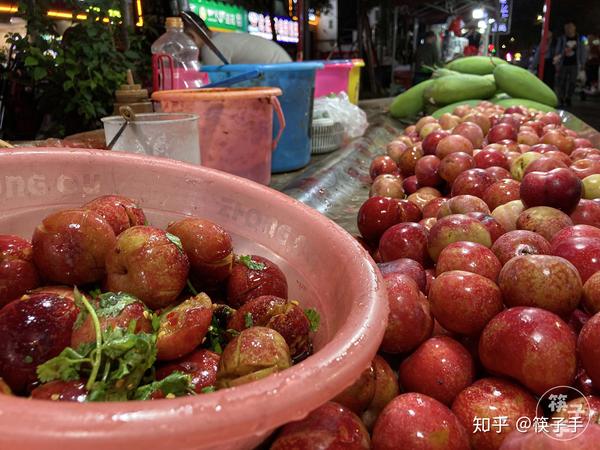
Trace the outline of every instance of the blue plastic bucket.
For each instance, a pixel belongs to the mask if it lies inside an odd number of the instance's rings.
[[[287,125],[275,150],[272,159],[272,173],[296,170],[306,166],[310,162],[311,152],[311,128],[314,90],[316,71],[324,66],[319,62],[297,62],[291,63],[260,65],[261,64],[215,66],[203,66],[202,70],[209,73],[212,82],[217,82],[233,76],[257,70],[261,74],[256,78],[236,84],[235,86],[258,86],[279,87],[284,94],[279,98],[284,114]],[[273,133],[277,135],[279,126],[275,122]]]

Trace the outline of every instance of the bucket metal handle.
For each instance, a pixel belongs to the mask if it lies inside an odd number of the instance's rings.
[[[271,97],[271,102],[273,106],[277,116],[279,124],[279,130],[277,135],[273,142],[272,152],[274,151],[278,144],[286,125],[285,117],[280,103],[276,96]]]

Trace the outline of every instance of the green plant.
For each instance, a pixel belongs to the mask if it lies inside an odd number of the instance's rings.
[[[127,70],[141,66],[147,71],[150,52],[146,41],[140,36],[128,31],[127,49],[122,39],[121,25],[107,21],[109,10],[118,9],[118,0],[95,0],[86,2],[85,6],[77,0],[69,0],[64,3],[77,13],[83,13],[88,17],[67,29],[60,41],[51,21],[46,20],[47,2],[35,2],[32,9],[29,1],[21,0],[18,6],[29,23],[27,36],[11,35],[9,41],[14,47],[18,60],[15,76],[23,83],[30,83],[33,87],[38,110],[50,117],[51,126],[46,133],[56,136],[92,129],[98,127],[100,118],[112,113],[113,93],[125,80]]]

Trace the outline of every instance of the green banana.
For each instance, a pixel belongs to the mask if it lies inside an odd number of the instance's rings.
[[[494,76],[498,88],[505,92],[514,98],[521,98],[535,101],[555,108],[559,102],[554,91],[532,73],[527,70],[517,66],[506,64],[497,67],[494,71]]]
[[[461,74],[460,75],[448,76],[436,79],[434,83],[425,91],[426,101],[438,105],[447,105],[458,101],[477,98],[482,99],[490,98],[496,91],[496,85],[493,79],[475,75]]]
[[[520,98],[510,98],[506,99],[502,99],[495,102],[498,105],[507,108],[513,106],[522,106],[528,108],[533,109],[544,112],[554,112],[557,110],[550,106],[534,101],[526,99]]]
[[[390,106],[390,114],[396,118],[401,118],[414,117],[424,110],[424,91],[435,82],[432,80],[426,80],[410,88],[396,97]]]
[[[476,106],[481,102],[481,99],[467,99],[469,100],[464,100],[454,103],[445,106],[435,111],[432,115],[434,118],[439,119],[443,114],[448,113],[453,113],[454,109],[459,106],[463,105]]]
[[[446,68],[459,72],[468,74],[481,75],[492,74],[496,66],[508,64],[505,60],[496,57],[484,56],[471,56],[457,59],[447,64]]]

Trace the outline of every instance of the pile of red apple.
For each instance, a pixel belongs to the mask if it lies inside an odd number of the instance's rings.
[[[558,114],[538,112],[521,107],[503,108],[483,101],[477,106],[458,107],[453,114],[422,118],[387,145],[387,154],[372,160],[370,197],[358,212],[359,239],[377,261],[388,288],[390,315],[380,352],[398,372],[399,395],[389,402],[374,423],[371,446],[375,449],[599,449],[600,385],[600,149],[563,126]],[[571,441],[553,439],[557,434],[516,431],[516,420],[521,417],[533,419],[549,412],[536,409],[538,400],[547,390],[559,386],[572,386],[586,396],[590,406],[570,390],[565,390],[570,404],[585,404],[580,416],[591,423],[584,434]],[[474,432],[476,420],[505,416],[508,425],[499,432]],[[367,389],[367,382],[358,380],[353,390]]]
[[[98,314],[101,333],[120,328],[135,333],[155,333],[156,380],[161,380],[176,371],[191,375],[192,390],[197,393],[243,384],[284,369],[308,356],[312,352],[311,318],[296,301],[289,300],[286,277],[276,264],[264,257],[234,255],[231,236],[222,227],[205,219],[189,217],[171,223],[166,230],[148,226],[144,212],[131,199],[112,195],[98,198],[77,209],[57,211],[46,217],[35,229],[31,243],[18,236],[0,235],[0,393],[30,396],[36,398],[85,402],[88,392],[85,379],[69,379],[40,383],[37,370],[40,365],[55,357],[68,347],[78,349],[95,342],[96,337],[92,315],[83,315],[74,286],[97,308],[103,292],[126,293],[133,297],[124,308]],[[160,391],[151,398],[161,398]]]

